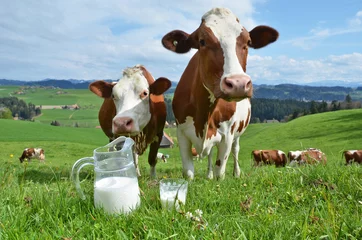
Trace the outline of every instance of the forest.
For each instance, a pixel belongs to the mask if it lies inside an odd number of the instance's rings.
[[[14,97],[3,97],[5,98],[0,98],[0,118],[8,118],[17,117],[20,119],[26,120],[30,120],[34,117],[42,113],[40,108],[35,106],[34,104],[30,103],[27,104],[24,100],[19,100],[18,98]]]

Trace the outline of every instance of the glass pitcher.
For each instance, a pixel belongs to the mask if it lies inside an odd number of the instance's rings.
[[[136,170],[134,164],[132,148],[134,142],[132,139],[121,136],[105,146],[94,149],[93,153],[93,157],[87,157],[77,160],[74,164],[72,170],[72,178],[78,193],[83,200],[86,198],[80,185],[79,176],[79,172],[84,166],[93,165],[95,173],[94,188],[94,204],[96,208],[102,208],[107,212],[112,214],[116,213],[128,213],[137,208],[140,203],[140,194]]]

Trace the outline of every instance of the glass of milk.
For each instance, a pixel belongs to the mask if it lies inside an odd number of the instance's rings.
[[[94,204],[96,208],[101,208],[108,213],[113,214],[126,214],[137,208],[140,204],[140,194],[137,175],[133,159],[133,153],[132,148],[134,141],[130,138],[120,137],[105,146],[97,148],[93,151],[93,156],[82,158],[75,162],[72,169],[72,178],[75,184],[77,191],[82,199],[84,200],[86,197],[80,185],[79,176],[79,172],[84,166],[93,165],[95,173],[94,190]]]
[[[166,209],[171,210],[175,207],[176,211],[180,210],[180,204],[185,204],[186,202],[186,198],[188,186],[188,182],[186,180],[182,179],[162,179],[160,182],[160,197],[162,208]]]

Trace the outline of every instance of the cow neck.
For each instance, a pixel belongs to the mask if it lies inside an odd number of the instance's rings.
[[[160,141],[158,136],[162,136],[163,128],[157,126],[163,126],[164,124],[166,113],[166,107],[164,101],[163,95],[158,96],[151,94],[150,96],[150,100],[149,107],[150,105],[151,118],[147,125],[143,129],[138,135],[133,137],[133,140],[135,140],[135,149],[137,154],[141,155],[146,149],[149,144],[156,141]]]
[[[193,87],[192,92],[196,93],[194,102],[196,111],[195,112],[195,117],[194,124],[197,136],[199,137],[208,139],[217,134],[217,130],[220,126],[220,123],[231,119],[236,109],[236,102],[228,102],[220,98],[214,99],[210,91],[204,86],[203,82],[200,76],[197,78],[201,81],[196,81]]]

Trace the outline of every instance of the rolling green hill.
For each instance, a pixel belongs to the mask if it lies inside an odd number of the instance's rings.
[[[319,148],[327,154],[331,161],[341,161],[341,151],[348,149],[362,149],[362,109],[356,110],[346,110],[305,116],[283,124],[251,124],[246,131],[241,137],[239,159],[241,165],[245,168],[250,167],[250,154],[253,149],[279,149],[287,152],[291,150],[305,149],[310,147]],[[0,154],[0,160],[8,159],[9,155],[14,153],[18,154],[23,148],[41,146],[45,148],[48,153],[52,153],[55,162],[59,164],[63,162],[71,163],[78,158],[89,155],[95,147],[107,144],[107,138],[100,129],[90,128],[57,127],[34,122],[4,120],[0,119],[0,141],[5,148]],[[176,158],[180,158],[178,148],[164,149],[162,151]],[[177,145],[175,129],[165,129],[173,138]],[[146,160],[147,153],[140,158]],[[64,150],[67,156],[62,155]],[[147,164],[143,164],[143,166],[148,168]],[[233,164],[230,160],[228,164]]]

